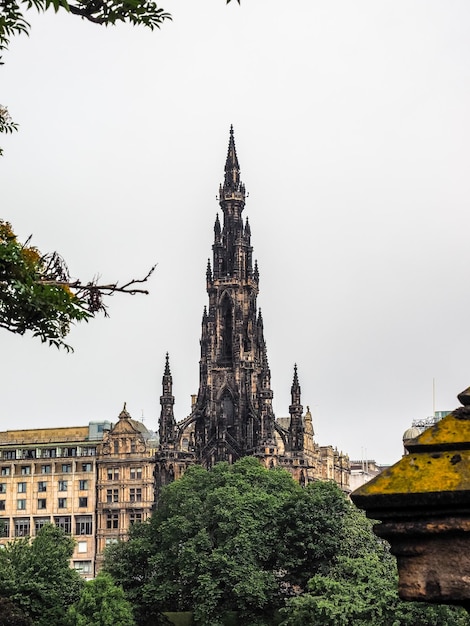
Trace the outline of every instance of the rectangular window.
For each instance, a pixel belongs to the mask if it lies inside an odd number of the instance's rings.
[[[59,480],[58,485],[58,490],[61,491],[67,491],[68,487],[68,483],[67,480]]]
[[[6,505],[6,501],[4,500],[0,500],[0,511],[5,511]]]
[[[133,479],[141,479],[142,477],[142,468],[131,468],[130,471],[130,478]]]
[[[26,499],[18,499],[17,502],[17,509],[20,510],[25,510],[26,508]]]
[[[29,466],[21,466],[21,474],[23,475],[27,475],[31,474],[31,466],[27,465]]]
[[[40,531],[42,527],[49,523],[50,523],[50,519],[47,517],[38,517],[34,519],[35,527],[35,532],[36,534]]]
[[[119,469],[117,468],[111,468],[107,470],[107,476],[108,480],[119,480]]]
[[[6,485],[7,487],[6,483],[0,483],[0,494],[5,494],[6,492]]]
[[[71,473],[72,469],[71,464],[62,464],[62,470],[60,470],[64,473]]]
[[[142,500],[142,489],[140,488],[131,488],[130,491],[130,501],[131,503],[136,502],[141,502]]]
[[[79,480],[79,490],[81,491],[88,490],[88,480]]]
[[[77,448],[75,447],[71,448],[64,448],[62,452],[63,452],[63,456],[68,457],[75,457],[77,454]]]
[[[6,450],[8,451],[4,451],[3,456],[4,459],[7,460],[15,460],[16,458],[16,451],[14,450]]]
[[[15,537],[22,537],[30,535],[30,523],[29,519],[14,519],[14,525]]]
[[[42,465],[41,468],[41,473],[43,474],[47,474],[51,473],[51,465],[47,464],[48,465]]]
[[[56,526],[60,528],[69,535],[71,532],[71,517],[69,516],[59,516],[54,518],[54,522]]]
[[[9,537],[10,531],[10,521],[7,519],[0,519],[0,537]]]
[[[135,513],[130,513],[129,520],[131,525],[142,522],[142,513],[140,512],[133,512]]]
[[[106,527],[108,529],[118,529],[118,514],[116,513],[110,513],[112,514],[107,514]]]
[[[58,508],[67,508],[67,498],[58,498]]]
[[[47,482],[45,481],[39,481],[38,484],[38,492],[46,492],[47,490]]]
[[[37,508],[40,509],[46,509],[46,499],[44,498],[39,498],[38,500],[38,504]]]
[[[96,456],[96,447],[84,447],[82,450],[82,456]]]
[[[88,506],[88,498],[86,497],[79,497],[79,505],[78,503],[79,508],[84,508]]]
[[[92,570],[91,565],[91,561],[74,561],[73,564],[73,568],[78,572],[81,574],[90,574]]]
[[[119,500],[119,491],[116,487],[115,489],[107,489],[107,497],[106,502],[109,503],[117,503]]]
[[[26,493],[27,487],[27,486],[26,482],[19,482],[17,485],[17,489],[18,493]]]
[[[118,543],[118,540],[115,538],[106,538],[105,541],[105,545],[107,546]]]
[[[78,535],[92,535],[92,530],[93,526],[92,521],[92,515],[88,516],[76,516],[75,521],[76,525],[75,534]]]
[[[44,449],[43,448],[41,456],[44,458],[56,458],[57,454],[57,452],[56,448],[51,448],[47,449],[48,448]]]
[[[79,541],[78,543],[78,547],[77,549],[78,553],[86,553],[87,551],[87,542],[85,541]]]
[[[91,472],[92,470],[92,464],[90,463],[82,463],[82,471],[85,472]]]
[[[4,467],[1,467],[1,474],[2,476],[6,476],[10,475],[10,467],[6,466],[2,466]]]

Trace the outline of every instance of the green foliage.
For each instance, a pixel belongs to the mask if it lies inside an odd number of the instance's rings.
[[[86,301],[74,294],[65,281],[61,283],[54,274],[47,257],[43,257],[36,248],[19,242],[8,223],[0,220],[0,328],[22,335],[28,331],[43,341],[55,346],[69,348],[63,340],[68,333],[72,323],[89,319],[93,315],[86,307]]]
[[[0,597],[0,626],[33,626],[32,620],[18,607],[13,603],[11,599]]]
[[[308,584],[308,592],[287,600],[285,608],[280,611],[284,617],[281,626],[382,626],[468,626],[470,621],[466,612],[460,609],[444,606],[435,606],[424,603],[403,602],[398,598],[397,589],[398,580],[395,560],[389,552],[386,544],[376,539],[372,532],[371,523],[355,507],[350,507],[345,518],[344,528],[337,545],[336,554],[327,567],[312,577]]]
[[[334,484],[316,483],[303,490],[284,469],[265,470],[255,458],[244,458],[231,466],[225,463],[218,464],[209,472],[200,467],[191,467],[183,477],[163,490],[158,508],[150,523],[134,527],[129,541],[112,547],[107,554],[105,567],[124,588],[131,602],[136,605],[139,625],[145,623],[145,616],[155,615],[162,611],[193,610],[195,624],[220,624],[226,611],[236,611],[243,624],[269,623],[275,611],[303,582],[307,580],[329,560],[346,511],[350,506]]]
[[[67,626],[109,626],[135,626],[131,605],[125,598],[122,588],[116,585],[110,575],[106,573],[101,573],[94,579],[86,583],[78,602],[70,607],[67,614],[68,620]]]
[[[70,568],[69,564],[74,548],[74,541],[60,529],[52,525],[45,525],[32,541],[28,538],[15,539],[0,550],[0,597],[7,598],[17,608],[25,626],[29,624],[26,618],[30,618],[35,626],[47,626],[62,624],[67,607],[78,599],[83,582],[77,572]],[[19,621],[17,626],[23,623]]]
[[[373,534],[371,523],[332,483],[316,482],[302,489],[284,470],[265,470],[255,458],[245,458],[231,466],[225,463],[218,464],[209,472],[200,467],[191,467],[183,477],[163,490],[157,511],[149,522],[133,527],[129,541],[112,546],[106,554],[105,567],[123,587],[134,607],[138,626],[153,626],[161,623],[159,613],[167,611],[193,611],[194,624],[217,626],[225,623],[230,611],[237,615],[236,622],[248,626],[266,626],[281,622],[283,626],[457,626],[469,626],[467,614],[457,608],[404,602],[398,599],[396,564],[386,545]]]
[[[66,0],[4,0],[0,5],[0,59],[3,51],[7,49],[12,36],[24,33],[29,34],[30,25],[24,15],[24,11],[33,8],[40,12],[44,12],[52,8],[56,13],[61,9],[97,24],[114,25],[119,22],[125,22],[135,25],[142,25],[151,29],[159,28],[164,21],[172,19],[171,15],[151,0],[77,0],[73,3]],[[5,132],[2,128],[0,121],[0,132]],[[228,5],[231,0],[225,0]],[[236,1],[240,4],[240,0]]]
[[[121,22],[127,22],[136,25],[142,25],[152,29],[158,28],[166,20],[171,20],[171,15],[160,8],[151,0],[78,0],[72,4],[65,0],[6,0],[0,4],[0,53],[8,47],[11,37],[22,33],[29,34],[30,25],[25,18],[24,11],[33,8],[40,12],[44,12],[51,8],[56,12],[61,9],[98,24],[112,25]]]
[[[12,119],[7,108],[1,105],[0,106],[0,133],[4,133],[8,134],[18,130],[18,125]],[[0,146],[0,156],[4,155],[3,154],[3,150]]]

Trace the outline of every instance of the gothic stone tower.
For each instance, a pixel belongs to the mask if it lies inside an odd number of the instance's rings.
[[[295,367],[288,418],[275,419],[272,406],[273,395],[261,312],[257,308],[259,277],[257,262],[253,262],[250,224],[242,217],[246,195],[241,178],[233,131],[231,127],[223,182],[219,190],[219,202],[223,217],[223,223],[216,217],[214,229],[213,259],[208,261],[206,274],[209,305],[204,310],[202,320],[199,390],[190,415],[180,423],[176,422],[173,413],[172,379],[167,355],[161,396],[160,445],[156,458],[157,489],[182,474],[188,465],[196,463],[208,468],[220,461],[235,462],[238,458],[249,455],[257,456],[266,467],[281,465],[287,469],[302,483],[322,477],[333,479],[333,469],[327,476],[322,469],[324,450],[314,443],[310,415],[303,417],[297,368]],[[336,458],[332,450],[327,455],[334,467]]]
[[[222,227],[217,214],[214,228],[213,263],[208,262],[207,277],[208,309],[204,310],[202,325],[199,392],[193,413],[194,421],[195,453],[199,462],[208,467],[219,461],[233,462],[243,456],[252,455],[265,445],[274,446],[274,415],[272,409],[272,393],[261,312],[256,311],[259,277],[257,265],[253,265],[250,227],[248,221],[243,221],[242,215],[245,205],[245,188],[240,179],[240,172],[233,132],[231,127],[223,184],[219,188],[219,201],[223,216]]]

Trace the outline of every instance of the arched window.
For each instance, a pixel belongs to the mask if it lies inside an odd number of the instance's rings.
[[[222,399],[222,412],[228,429],[234,425],[234,404],[231,396],[229,393],[225,393]]]
[[[232,359],[233,353],[233,316],[232,305],[229,296],[225,293],[221,305],[222,347],[221,356],[223,360],[227,360]]]

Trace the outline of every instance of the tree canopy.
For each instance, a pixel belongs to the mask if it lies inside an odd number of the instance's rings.
[[[64,615],[69,605],[78,600],[83,583],[78,573],[70,567],[70,559],[73,553],[74,541],[56,526],[49,524],[42,528],[33,540],[28,537],[15,539],[0,550],[0,598],[9,600],[9,614],[17,619],[17,624],[29,625],[29,620],[36,626],[49,626],[62,623]]]
[[[124,597],[123,589],[116,586],[110,575],[102,572],[94,579],[86,582],[78,602],[69,607],[67,618],[67,626],[110,626],[135,626],[131,604]]]
[[[134,607],[138,626],[157,623],[158,615],[165,611],[193,611],[195,624],[216,626],[223,623],[227,612],[236,611],[238,622],[248,625],[272,625],[282,619],[283,626],[340,626],[344,624],[350,626],[406,626],[438,623],[442,626],[462,626],[470,623],[466,615],[456,609],[404,603],[397,596],[395,559],[389,553],[386,545],[374,536],[370,523],[333,483],[315,482],[302,489],[284,469],[266,470],[255,458],[245,458],[232,465],[220,463],[209,472],[200,467],[191,467],[182,478],[163,489],[156,513],[148,523],[136,525],[131,529],[129,541],[112,546],[106,554],[105,567],[122,587]]]

